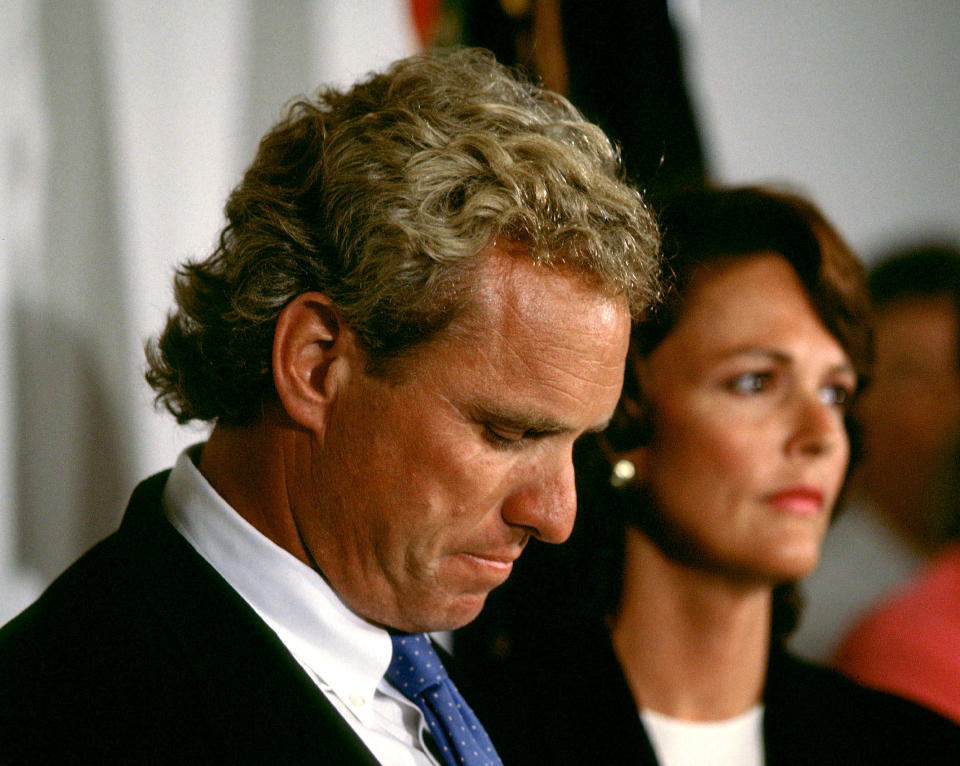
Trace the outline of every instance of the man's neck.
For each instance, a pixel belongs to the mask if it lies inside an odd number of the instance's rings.
[[[291,499],[286,479],[288,463],[296,455],[295,442],[305,437],[294,429],[284,427],[276,422],[273,415],[269,414],[252,423],[236,427],[215,426],[200,456],[198,469],[220,496],[249,523],[261,533],[308,565],[314,566],[300,538],[291,509]]]

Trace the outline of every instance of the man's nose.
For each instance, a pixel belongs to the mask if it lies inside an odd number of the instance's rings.
[[[572,531],[576,513],[576,492],[572,456],[569,451],[557,464],[542,466],[525,477],[523,483],[504,502],[502,516],[508,524],[525,528],[532,535],[545,542],[562,543],[569,537]]]

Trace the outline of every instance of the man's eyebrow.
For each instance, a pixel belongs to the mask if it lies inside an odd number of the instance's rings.
[[[493,405],[477,405],[475,418],[480,421],[486,421],[511,430],[531,435],[543,436],[572,433],[579,430],[570,424],[537,414],[504,408]],[[609,424],[609,418],[602,423],[586,428],[587,433],[598,433],[606,429]]]

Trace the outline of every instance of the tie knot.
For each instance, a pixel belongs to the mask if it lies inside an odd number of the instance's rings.
[[[448,676],[439,657],[425,634],[392,635],[393,651],[392,659],[386,673],[387,678],[408,698],[421,694],[423,690],[441,682]]]

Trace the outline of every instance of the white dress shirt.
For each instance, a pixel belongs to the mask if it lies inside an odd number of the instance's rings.
[[[640,711],[641,718],[648,733],[658,761],[663,766],[763,766],[765,761],[763,734],[763,705],[757,705],[740,715],[733,718],[719,721],[699,722],[681,720],[646,709]]]
[[[196,445],[181,453],[164,489],[162,504],[169,521],[269,626],[380,762],[398,766],[425,766],[435,763],[424,743],[425,721],[420,710],[383,678],[393,653],[389,634],[356,615],[340,599],[320,574],[268,539],[247,522],[219,496],[194,465],[203,445]]]

